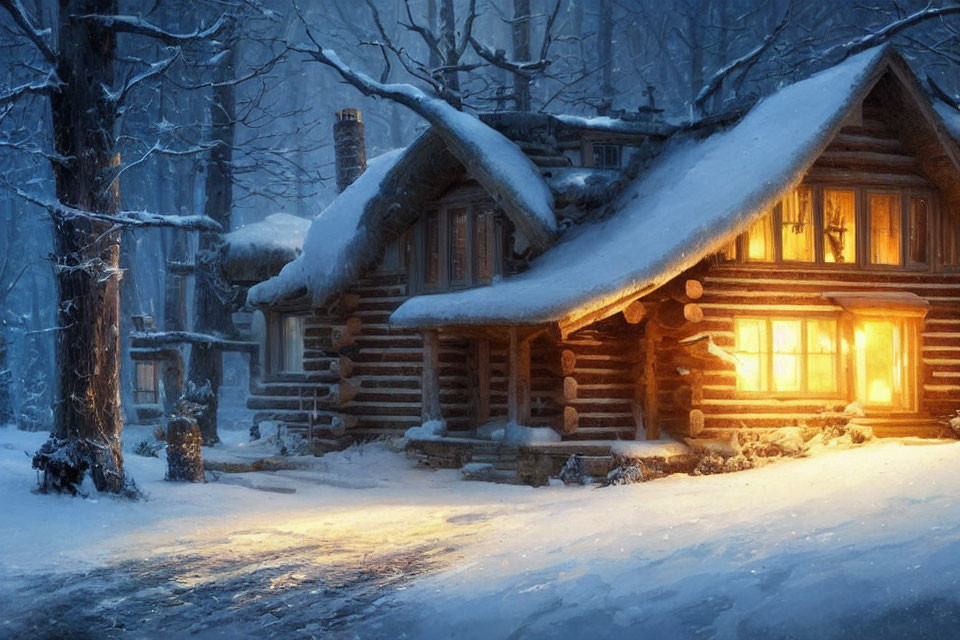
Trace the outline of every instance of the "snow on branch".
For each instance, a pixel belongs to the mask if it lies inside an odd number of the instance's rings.
[[[80,19],[92,21],[107,29],[111,29],[116,32],[123,32],[152,38],[171,45],[177,45],[210,38],[215,36],[226,27],[228,22],[225,15],[221,15],[212,26],[206,29],[197,29],[189,33],[172,33],[137,16],[120,15],[86,14],[76,17]]]
[[[185,331],[161,331],[159,332],[131,332],[131,339],[132,345],[139,348],[152,347],[160,347],[175,344],[184,344],[201,345],[220,348],[226,351],[252,351],[259,350],[259,343],[225,339],[216,335]]]
[[[118,91],[113,91],[108,88],[106,91],[107,96],[114,108],[123,104],[124,100],[131,90],[139,84],[147,80],[164,74],[169,68],[180,56],[180,52],[178,50],[174,55],[169,58],[149,64],[148,68],[142,72],[133,76],[127,80],[122,88]]]
[[[315,47],[295,46],[290,48],[332,68],[346,81],[365,95],[384,98],[407,107],[428,121],[439,133],[455,156],[478,181],[501,201],[514,223],[529,241],[540,248],[548,246],[556,229],[553,196],[534,164],[513,142],[475,117],[459,110],[440,98],[428,95],[418,88],[408,84],[379,82],[345,64],[333,50],[322,47],[307,26],[307,35]]]
[[[124,227],[138,228],[157,227],[170,227],[188,230],[209,231],[220,232],[222,227],[208,216],[167,216],[144,211],[121,211],[113,213],[101,213],[82,210],[57,202],[46,201],[28,193],[0,177],[0,183],[24,200],[44,209],[56,220],[64,221],[77,220],[85,220]]]
[[[59,90],[61,83],[52,69],[43,80],[27,83],[10,89],[0,94],[0,106],[11,103],[26,95],[48,95]]]
[[[695,99],[696,107],[701,110],[705,101],[720,88],[725,79],[740,68],[752,65],[773,43],[787,25],[792,7],[791,2],[780,21],[771,33],[766,36],[756,47],[742,56],[728,63],[716,71],[702,88]]]
[[[0,0],[0,6],[7,10],[16,24],[19,26],[22,32],[39,50],[48,62],[56,64],[56,55],[53,50],[44,38],[44,33],[35,27],[32,20],[23,6],[21,0]]]
[[[537,72],[545,71],[552,62],[548,57],[549,49],[553,40],[553,27],[559,12],[562,1],[558,0],[547,20],[541,44],[539,59],[535,61],[515,61],[507,59],[504,51],[500,49],[495,51],[484,45],[471,36],[470,42],[478,56],[497,67],[527,77],[532,77]],[[530,16],[525,16],[517,20],[528,20]]]
[[[921,9],[901,19],[897,20],[878,30],[860,38],[841,44],[833,46],[824,51],[821,57],[830,61],[831,64],[836,64],[851,56],[888,41],[904,30],[927,20],[953,14],[960,13],[960,5],[955,4],[948,6]],[[839,60],[833,61],[832,56],[840,55]]]

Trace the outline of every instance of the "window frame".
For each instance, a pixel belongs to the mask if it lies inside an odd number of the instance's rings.
[[[302,352],[301,361],[305,366],[306,354],[305,342],[306,334],[306,321],[312,314],[308,311],[281,310],[271,313],[267,330],[266,359],[270,376],[277,377],[300,377],[308,375],[304,365],[300,370],[286,370],[284,362],[284,327],[285,319],[293,317],[301,319],[302,325],[300,347]]]
[[[407,261],[408,282],[413,293],[435,293],[467,289],[490,284],[494,279],[503,274],[504,222],[495,204],[485,199],[479,200],[472,193],[444,200],[428,208],[415,224],[410,245],[412,249]],[[489,279],[479,277],[477,242],[477,217],[484,212],[491,216],[492,237],[488,237],[488,249],[492,254],[491,260],[492,272]],[[428,251],[426,227],[426,215],[435,211],[438,217],[439,241],[439,277],[436,283],[426,281]],[[462,279],[454,280],[453,216],[462,211],[466,211],[464,264]]]
[[[766,315],[745,314],[734,316],[734,352],[738,357],[740,353],[736,324],[738,320],[749,320],[764,322],[765,352],[762,347],[760,353],[766,357],[765,367],[767,378],[764,382],[767,388],[763,390],[743,390],[735,382],[734,393],[736,397],[745,398],[823,400],[838,400],[846,397],[845,381],[843,373],[843,332],[840,316],[819,314],[815,315]],[[773,323],[778,321],[789,322],[800,322],[801,330],[800,338],[801,350],[801,388],[796,391],[783,391],[774,389],[774,370]],[[834,364],[835,390],[830,392],[820,392],[810,393],[809,388],[809,359],[808,324],[811,321],[832,322],[834,329]]]
[[[782,235],[782,204],[778,201],[770,210],[773,229],[773,259],[766,261],[748,259],[749,237],[746,229],[725,246],[735,245],[737,256],[731,259],[725,255],[718,258],[718,264],[745,266],[760,269],[773,269],[785,266],[807,268],[817,270],[841,270],[854,269],[866,271],[887,272],[894,271],[931,273],[960,271],[960,259],[957,265],[944,265],[944,217],[951,214],[942,207],[940,195],[935,187],[923,188],[904,188],[882,184],[854,186],[829,182],[804,182],[797,186],[810,188],[813,199],[815,261],[787,260],[783,258]],[[855,231],[856,261],[847,263],[825,261],[826,243],[824,237],[824,193],[828,190],[853,191],[855,200]],[[869,217],[869,196],[876,194],[899,195],[900,217],[900,265],[873,264],[870,260],[871,227]],[[909,253],[911,210],[913,199],[927,197],[927,259],[925,263],[911,262]],[[960,218],[954,221],[957,232],[957,244],[960,249]]]
[[[155,405],[160,403],[159,374],[159,364],[157,360],[136,360],[134,370],[134,404],[141,405]],[[139,371],[141,366],[146,367],[148,366],[152,369],[153,389],[145,389],[140,387]],[[151,401],[145,401],[141,400],[142,395],[148,394],[154,399]]]

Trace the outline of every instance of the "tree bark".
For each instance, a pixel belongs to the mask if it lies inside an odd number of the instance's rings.
[[[531,30],[530,17],[531,13],[530,0],[514,0],[514,12],[512,28],[513,61],[520,62],[529,61],[531,56],[530,49]],[[530,77],[524,74],[513,73],[515,105],[518,111],[529,111],[531,107],[531,87]]]
[[[439,47],[442,54],[442,64],[445,69],[441,72],[445,93],[445,99],[458,109],[461,107],[459,73],[455,67],[458,62],[454,0],[440,0],[439,22],[440,28]]]
[[[233,46],[223,57],[218,66],[210,109],[213,147],[208,160],[205,182],[206,195],[204,213],[220,224],[225,232],[229,230],[232,201],[232,152],[235,136],[235,90],[233,85],[236,50]],[[218,255],[223,242],[221,233],[205,232],[200,234],[196,269],[194,330],[199,333],[232,335],[233,331],[229,306],[223,297],[218,269]],[[219,348],[194,344],[191,351],[186,399],[203,406],[197,418],[204,442],[209,445],[218,442],[217,425],[218,396],[223,377],[222,352]]]
[[[120,323],[119,268],[120,233],[109,225],[82,219],[58,220],[54,226],[55,271],[58,290],[57,336],[58,388],[54,434],[34,458],[34,465],[43,471],[40,489],[77,491],[75,484],[87,469],[99,491],[122,492],[126,487],[121,449],[122,420],[119,383],[120,367]],[[57,74],[63,85],[50,99],[55,149],[68,162],[53,164],[57,199],[64,204],[93,212],[112,213],[119,210],[119,189],[110,172],[120,163],[115,147],[115,107],[105,99],[103,88],[114,86],[115,33],[92,21],[76,20],[75,15],[118,13],[118,0],[71,0],[60,3]]]

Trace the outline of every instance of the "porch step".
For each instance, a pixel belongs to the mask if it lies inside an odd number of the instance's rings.
[[[851,419],[847,425],[852,426],[861,426],[870,427],[876,437],[910,437],[933,438],[955,438],[952,431],[946,423],[932,417],[923,415],[914,415],[896,414],[889,416],[877,416],[859,417]]]
[[[481,481],[498,483],[503,484],[521,484],[515,465],[513,469],[504,469],[498,468],[492,464],[487,463],[470,462],[461,469],[461,473],[464,480],[471,481]]]

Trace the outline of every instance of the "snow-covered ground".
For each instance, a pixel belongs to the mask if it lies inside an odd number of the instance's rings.
[[[650,483],[599,489],[584,487],[533,488],[463,482],[455,471],[425,471],[381,443],[314,459],[312,468],[243,475],[247,486],[217,480],[201,486],[163,482],[164,460],[126,454],[127,468],[150,498],[137,504],[105,498],[80,499],[32,494],[35,477],[23,452],[36,450],[44,436],[0,427],[0,637],[196,638],[873,638],[958,637],[960,629],[960,444],[877,443],[733,474],[703,477],[676,476]]]

